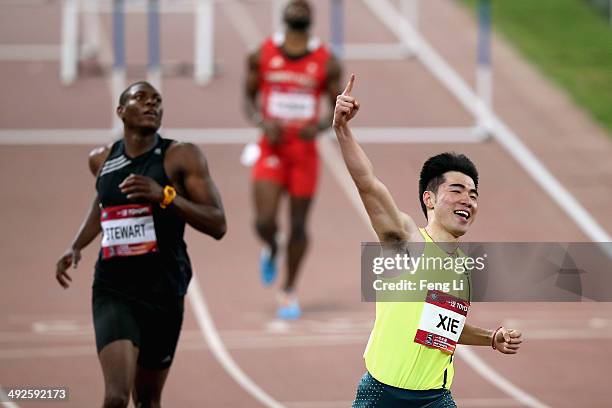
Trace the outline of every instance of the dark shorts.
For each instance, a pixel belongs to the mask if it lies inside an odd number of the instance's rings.
[[[395,387],[384,384],[378,381],[367,372],[362,378],[358,386],[355,400],[352,405],[353,408],[457,408],[450,391],[446,389],[422,390],[408,390]]]
[[[173,360],[182,324],[184,307],[183,297],[176,297],[155,303],[128,297],[113,290],[94,286],[92,293],[92,301],[93,317],[97,348],[98,354],[106,345],[118,340],[131,340],[134,345],[139,348],[138,365],[143,368],[153,370],[161,370],[169,367]]]

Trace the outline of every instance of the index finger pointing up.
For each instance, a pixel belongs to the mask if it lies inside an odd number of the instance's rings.
[[[355,75],[353,74],[351,74],[351,76],[344,91],[343,91],[342,95],[349,96],[351,94],[355,79]]]

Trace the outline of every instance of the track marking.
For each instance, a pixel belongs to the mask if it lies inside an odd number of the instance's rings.
[[[235,0],[225,0],[222,4],[221,8],[232,26],[239,35],[241,39],[249,51],[255,50],[264,39],[264,36],[257,26],[255,22],[242,2]]]
[[[275,333],[271,332],[264,336],[260,332],[244,333],[238,337],[227,335],[224,331],[219,334],[223,341],[224,347],[228,350],[261,350],[286,348],[339,347],[353,346],[361,348],[365,347],[370,330],[357,334],[306,334],[283,336],[284,333]],[[96,353],[95,348],[90,342],[91,336],[71,339],[78,344],[66,346],[62,345],[51,346],[49,341],[33,347],[23,347],[23,343],[43,343],[41,338],[37,342],[30,338],[24,339],[20,342],[22,346],[12,348],[4,346],[0,351],[0,360],[25,360],[47,358],[90,357]],[[585,340],[598,341],[612,339],[612,331],[605,332],[592,330],[588,331],[580,330],[549,329],[530,332],[528,337],[529,341],[566,341]],[[181,341],[177,349],[183,351],[212,351],[211,347],[202,341],[202,332],[198,330],[181,334]],[[15,337],[12,341],[18,341],[19,337]]]
[[[0,61],[15,61],[24,62],[47,61],[56,61],[60,59],[60,46],[53,44],[26,44],[14,45],[4,44],[0,46]]]
[[[217,331],[206,304],[204,296],[200,288],[196,275],[194,273],[189,287],[187,296],[194,311],[196,319],[201,331],[202,335],[208,344],[213,354],[217,360],[229,375],[246,391],[253,397],[265,406],[272,408],[283,408],[282,404],[275,400],[258,386],[243,372],[230,355],[223,343]]]
[[[525,405],[534,408],[547,408],[548,406],[540,402],[536,398],[525,392],[511,383],[486,364],[474,351],[466,347],[461,347],[461,352],[456,354],[461,358],[467,362],[478,374],[504,392]],[[364,208],[355,188],[348,172],[344,166],[344,162],[340,153],[328,138],[322,138],[319,142],[320,151],[324,162],[328,167],[337,182],[345,192],[349,200],[357,210],[365,224],[370,226],[369,218]]]
[[[353,129],[359,133],[358,140],[362,143],[478,143],[486,140],[470,127],[451,127],[433,128],[411,127],[363,127]],[[106,144],[117,137],[116,130],[112,129],[0,129],[0,145],[49,145],[64,144],[85,145]],[[167,137],[189,142],[207,144],[244,144],[256,141],[260,132],[254,128],[161,128],[160,133]]]
[[[393,33],[400,39],[413,40],[415,45],[414,51],[416,56],[423,64],[458,100],[463,106],[484,124],[490,127],[493,136],[536,182],[557,204],[578,227],[593,241],[597,243],[612,242],[612,238],[604,229],[576,199],[535,156],[511,129],[475,94],[463,79],[435,50],[422,35],[415,30],[409,22],[402,24],[402,17],[389,0],[362,0],[374,15]],[[601,245],[602,249],[612,257],[612,250],[609,246]]]

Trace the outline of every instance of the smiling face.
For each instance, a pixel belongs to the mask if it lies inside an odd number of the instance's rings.
[[[443,174],[444,182],[438,186],[437,191],[425,191],[422,198],[427,208],[427,218],[430,223],[434,222],[439,224],[447,231],[455,237],[459,237],[465,234],[476,218],[478,207],[478,194],[474,182],[472,178],[460,172],[454,171],[450,171]]]
[[[120,104],[117,110],[117,114],[122,120],[127,128],[142,130],[148,132],[156,132],[160,127],[163,114],[162,99],[158,91],[152,86],[145,82],[140,82],[130,86],[122,95],[120,100]]]

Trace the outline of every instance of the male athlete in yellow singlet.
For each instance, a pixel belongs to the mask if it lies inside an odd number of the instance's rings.
[[[359,384],[353,408],[385,407],[420,407],[437,408],[456,407],[450,392],[454,374],[453,359],[455,344],[491,346],[503,354],[516,354],[522,341],[520,331],[501,327],[496,330],[488,330],[465,324],[470,297],[464,293],[447,294],[429,291],[423,302],[376,302],[376,320],[364,355],[367,371]],[[457,251],[458,240],[466,233],[476,217],[478,208],[478,174],[474,165],[467,156],[445,153],[429,158],[424,164],[419,179],[421,206],[427,219],[426,228],[418,228],[411,217],[400,211],[387,188],[374,174],[372,164],[353,136],[348,123],[358,112],[360,104],[351,94],[355,78],[353,74],[343,93],[337,97],[333,126],[346,164],[380,242],[385,244],[401,242],[412,243],[424,243],[424,256],[444,256]],[[459,328],[447,332],[449,319],[456,319]],[[451,310],[450,304],[461,306],[456,310]],[[453,251],[448,251],[449,244]]]

